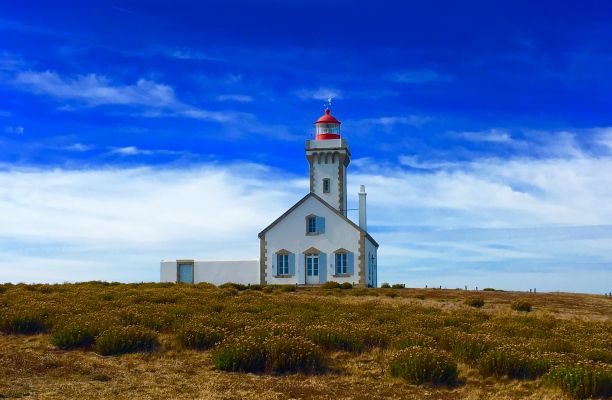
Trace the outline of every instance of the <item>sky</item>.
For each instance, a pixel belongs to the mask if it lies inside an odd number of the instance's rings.
[[[256,234],[308,192],[308,166],[303,150],[328,97],[353,155],[348,171],[349,208],[356,208],[358,187],[365,183],[368,194],[368,229],[379,244],[379,282],[401,282],[411,287],[485,288],[601,293],[611,291],[612,273],[612,4],[600,1],[296,1],[38,1],[19,2],[0,0],[0,282],[55,282],[91,280],[134,282],[158,280],[160,259],[256,259],[260,248]]]

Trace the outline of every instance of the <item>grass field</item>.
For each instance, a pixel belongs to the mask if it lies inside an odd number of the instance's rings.
[[[333,399],[526,399],[564,399],[612,396],[612,300],[602,296],[564,293],[531,293],[426,289],[339,289],[254,286],[249,289],[229,286],[218,288],[208,285],[140,284],[91,283],[52,285],[0,285],[0,398],[84,398],[143,399],[147,398],[274,399],[302,398]]]

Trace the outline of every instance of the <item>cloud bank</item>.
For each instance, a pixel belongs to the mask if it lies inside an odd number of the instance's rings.
[[[516,160],[487,159],[463,164],[441,163],[432,169],[419,170],[361,164],[349,174],[349,208],[356,208],[358,184],[367,184],[370,232],[381,244],[379,256],[380,281],[405,282],[410,286],[493,287],[525,290],[534,286],[541,290],[605,291],[605,277],[612,265],[612,204],[605,200],[612,198],[612,158],[582,156],[570,159]],[[259,164],[205,165],[183,170],[159,167],[85,170],[4,169],[0,175],[0,281],[71,281],[87,279],[149,281],[158,279],[158,260],[179,258],[224,259],[258,258],[257,233],[306,193],[308,185],[306,178],[286,174]]]

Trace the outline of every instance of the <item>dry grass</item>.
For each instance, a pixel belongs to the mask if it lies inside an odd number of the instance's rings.
[[[138,399],[142,398],[267,399],[307,398],[336,399],[570,399],[559,389],[545,385],[542,378],[523,380],[479,374],[476,356],[455,358],[459,365],[459,383],[451,387],[412,385],[390,375],[388,364],[395,351],[394,344],[415,338],[449,353],[470,338],[483,339],[492,350],[520,341],[529,352],[555,355],[550,360],[604,358],[596,361],[608,366],[611,361],[612,301],[601,296],[570,294],[477,292],[485,301],[485,307],[477,310],[463,303],[476,292],[432,289],[427,290],[405,289],[331,290],[311,288],[290,292],[277,288],[260,291],[239,291],[235,288],[218,289],[209,286],[155,285],[108,285],[90,283],[73,285],[4,285],[0,295],[0,318],[13,313],[43,314],[50,333],[21,335],[12,333],[0,335],[0,398],[89,398]],[[362,351],[340,351],[323,348],[326,370],[319,374],[254,374],[222,372],[214,369],[211,358],[214,349],[199,351],[184,349],[177,337],[180,328],[192,321],[228,333],[229,337],[248,334],[263,337],[308,336],[315,326],[337,327],[337,335],[366,343]],[[136,325],[156,331],[160,346],[157,351],[106,357],[96,354],[93,349],[61,350],[50,344],[51,333],[67,319],[112,326]],[[527,315],[509,309],[513,301],[525,298],[533,305],[533,311]]]

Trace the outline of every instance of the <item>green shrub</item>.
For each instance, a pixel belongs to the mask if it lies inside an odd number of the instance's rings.
[[[262,288],[262,292],[269,294],[273,292],[274,290],[273,286],[266,286]]]
[[[485,303],[484,299],[481,297],[469,297],[464,300],[464,304],[465,304],[472,307],[479,308],[483,307]]]
[[[247,289],[248,288],[246,285],[237,283],[229,282],[219,285],[219,288],[225,289],[228,288],[233,288],[239,291],[242,291]]]
[[[590,360],[595,361],[612,364],[612,352],[608,349],[604,349],[597,348],[593,349],[585,350],[584,356]]]
[[[88,348],[94,344],[96,335],[99,333],[99,328],[90,322],[85,321],[81,322],[75,321],[67,323],[60,327],[56,327],[53,331],[50,340],[51,344],[61,349]]]
[[[253,284],[248,286],[248,288],[252,290],[259,291],[263,290],[267,285],[261,284]]]
[[[265,368],[265,348],[261,339],[245,335],[224,340],[214,351],[212,357],[212,361],[215,368],[223,371],[240,372],[262,372]]]
[[[47,314],[43,312],[34,312],[22,310],[12,310],[2,314],[0,314],[0,332],[7,334],[30,334],[43,333],[47,331],[49,327]]]
[[[148,329],[136,326],[128,326],[124,327],[112,327],[100,333],[95,340],[95,350],[102,355],[117,355],[134,352],[145,352],[155,350],[159,345],[156,334]]]
[[[389,364],[390,373],[393,376],[402,378],[408,382],[414,384],[418,384],[429,383],[437,385],[444,384],[451,385],[456,382],[458,375],[458,371],[457,364],[446,354],[440,351],[424,347],[415,346],[400,350],[393,355]]]
[[[297,286],[295,285],[278,285],[279,290],[282,292],[296,292],[297,290]]]
[[[541,349],[547,352],[564,353],[572,353],[574,350],[574,346],[571,341],[565,339],[555,338],[545,339]]]
[[[416,294],[418,295],[414,295],[413,297],[420,300],[424,300],[426,297],[425,295],[421,294]]]
[[[496,291],[496,289],[487,287],[488,288],[484,288],[483,291]]]
[[[319,286],[323,289],[337,289],[341,287],[341,286],[338,282],[332,281],[328,281]]]
[[[524,379],[535,379],[545,374],[551,367],[554,361],[545,357],[541,354],[526,352],[522,349],[504,347],[492,350],[484,354],[477,362],[479,372],[484,376],[493,376],[500,377],[505,375],[511,378]]]
[[[323,367],[322,355],[314,343],[302,337],[288,334],[274,335],[264,339],[247,335],[233,338],[220,343],[213,353],[212,360],[214,367],[220,370],[238,372],[296,373],[294,372],[313,373],[320,371]]]
[[[405,284],[396,283],[392,285],[391,288],[396,289],[403,289],[405,288]]]
[[[369,289],[363,288],[357,288],[359,289],[352,290],[350,293],[351,296],[359,297],[364,296],[378,296],[378,294],[376,292],[368,290]]]
[[[202,323],[193,322],[178,330],[177,334],[177,338],[182,347],[191,349],[204,350],[211,348],[225,337],[225,330],[219,328],[207,326]]]
[[[386,283],[382,283],[380,287],[383,288],[391,288],[391,285],[390,284],[385,282]]]
[[[340,288],[343,289],[351,289],[353,288],[353,284],[349,282],[342,282],[344,283],[340,284]]]
[[[315,373],[321,371],[323,367],[323,358],[320,351],[312,341],[299,336],[290,335],[273,336],[266,339],[264,343],[266,363],[266,371],[277,373],[293,373],[297,372],[308,373]]]
[[[486,339],[481,335],[466,334],[458,336],[452,348],[452,354],[457,360],[473,365],[477,362],[482,355],[490,349]]]
[[[580,399],[595,397],[600,397],[607,398],[612,396],[612,365],[600,363],[586,363],[582,362],[574,365],[562,365],[554,368],[545,376],[544,380],[547,384],[559,387],[564,391],[574,397]]]
[[[525,312],[529,312],[533,309],[531,303],[525,300],[521,300],[519,299],[511,303],[511,309],[517,311]]]
[[[405,334],[399,339],[393,343],[393,347],[398,350],[414,346],[433,347],[435,346],[435,341],[431,337],[421,333],[417,332],[410,332]]]
[[[360,352],[366,347],[363,338],[359,337],[355,329],[347,329],[339,325],[317,325],[309,328],[306,334],[306,336],[316,344],[327,350],[338,350],[352,352]]]

